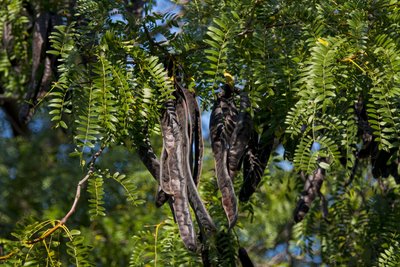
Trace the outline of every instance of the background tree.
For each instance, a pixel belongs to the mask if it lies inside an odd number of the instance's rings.
[[[192,1],[188,2],[100,1],[30,1],[2,0],[0,7],[0,99],[1,111],[0,191],[1,261],[7,266],[36,265],[101,265],[105,266],[190,265],[232,266],[241,263],[245,249],[255,265],[308,263],[335,265],[394,265],[398,263],[399,177],[399,123],[400,23],[399,4],[396,0],[362,1]],[[216,180],[208,133],[204,132],[206,144],[203,170],[199,190],[217,227],[214,238],[200,241],[202,253],[189,252],[184,246],[168,205],[155,209],[156,182],[140,162],[151,143],[156,155],[161,154],[160,119],[165,104],[170,98],[177,82],[197,94],[204,111],[210,111],[225,81],[224,72],[235,77],[236,91],[247,92],[251,105],[249,109],[260,149],[270,146],[273,151],[265,171],[249,180],[240,173],[235,180],[235,192],[245,189],[256,192],[246,201],[240,201],[237,225],[229,231]],[[239,97],[235,94],[233,101],[239,103]],[[168,3],[169,9],[160,9]]]

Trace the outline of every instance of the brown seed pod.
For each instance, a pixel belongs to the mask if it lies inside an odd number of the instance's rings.
[[[240,201],[248,201],[253,193],[256,191],[257,187],[260,182],[269,159],[272,150],[274,137],[267,138],[263,141],[259,142],[259,137],[256,131],[253,130],[247,147],[246,152],[243,158],[243,183],[241,189],[239,193],[239,197]]]
[[[196,115],[190,112],[189,104],[194,104],[193,102],[194,98],[188,101],[188,95],[185,89],[179,87],[178,93],[180,93],[179,99],[183,100],[179,102],[176,107],[177,112],[182,131],[182,143],[183,147],[182,152],[182,159],[184,175],[187,177],[187,184],[189,201],[196,215],[197,220],[200,227],[205,229],[209,233],[214,232],[216,228],[198,193],[193,174],[199,175],[201,172],[195,173],[196,168],[191,168],[193,165],[199,169],[199,165],[190,158],[191,153],[193,149],[193,139],[188,136],[195,136],[195,132],[191,135],[193,127],[193,121],[196,120]],[[184,125],[187,125],[188,131],[185,131]],[[197,149],[203,151],[202,147]],[[199,182],[199,176],[196,181]],[[202,159],[201,156],[197,161]],[[201,169],[201,162],[200,167]]]
[[[157,160],[149,141],[144,143],[140,151],[141,158],[152,174],[159,182],[160,186],[156,199],[156,205],[161,206],[168,200],[176,222],[177,222],[182,240],[187,248],[192,251],[196,250],[196,246],[195,233],[189,207],[189,202],[194,211],[202,233],[205,231],[209,234],[217,230],[197,191],[197,185],[200,179],[203,153],[203,145],[201,129],[200,110],[194,95],[189,92],[177,84],[177,89],[174,94],[175,99],[168,101],[165,105],[165,109],[162,115],[161,126],[163,141],[163,146],[160,163]],[[205,238],[203,233],[201,238]],[[157,165],[159,169],[155,169]]]
[[[233,101],[231,94],[233,90],[226,84],[222,95],[218,98],[212,110],[210,120],[210,130],[211,144],[215,160],[215,166],[218,186],[222,194],[222,205],[227,216],[230,229],[234,226],[237,220],[238,207],[233,185],[228,169],[228,151],[230,142],[230,138],[235,125],[235,113],[233,109],[231,109]]]
[[[250,102],[247,93],[243,92],[241,95],[240,112],[237,117],[237,121],[236,126],[232,134],[231,143],[230,148],[228,152],[228,165],[230,177],[234,179],[237,171],[240,170],[242,159],[244,155],[252,133],[253,125],[252,119],[250,113],[249,115],[248,109],[250,106]]]
[[[304,189],[298,202],[294,212],[294,221],[297,223],[303,220],[305,216],[308,212],[310,208],[312,203],[317,196],[321,194],[320,192],[325,176],[325,170],[319,166],[313,173],[308,176],[305,182]],[[320,160],[320,162],[325,162],[324,160]]]
[[[172,184],[171,177],[178,177],[178,169],[169,167],[176,161],[177,142],[178,142],[177,138],[181,138],[180,135],[179,125],[176,114],[175,109],[176,102],[173,100],[171,100],[166,103],[166,108],[163,114],[161,121],[161,127],[163,138],[163,146],[160,165],[161,165],[160,172],[160,186],[163,191],[169,195],[173,195],[173,189],[171,188]]]
[[[182,99],[177,99],[169,103],[168,102],[161,122],[164,148],[168,155],[166,160],[169,173],[161,176],[160,184],[165,192],[169,193],[169,189],[172,194],[172,204],[174,208],[176,221],[178,225],[181,237],[185,245],[189,250],[194,251],[196,250],[196,246],[195,233],[189,207],[187,187],[187,163],[185,160],[185,156],[188,148],[185,140],[186,139],[187,116],[186,112],[182,112],[181,105],[184,105]]]
[[[176,83],[178,90],[186,103],[189,121],[187,128],[190,146],[189,159],[190,170],[191,170],[195,185],[197,186],[199,182],[202,168],[202,161],[203,157],[204,145],[202,136],[201,119],[201,114],[199,106],[196,100],[195,95],[184,88],[178,83]],[[156,205],[159,207],[163,205],[168,199],[167,194],[161,189],[158,193],[156,197]]]
[[[195,95],[184,88],[180,87],[187,106],[187,111],[189,115],[190,122],[189,124],[188,131],[190,147],[190,153],[189,162],[191,166],[192,174],[195,185],[197,186],[199,182],[202,168],[202,161],[203,157],[204,145],[202,135],[201,114],[199,106],[196,100]]]

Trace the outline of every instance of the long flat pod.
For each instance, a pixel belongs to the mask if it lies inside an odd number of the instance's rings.
[[[322,186],[323,182],[325,178],[325,170],[319,166],[318,166],[314,172],[308,176],[305,182],[304,189],[294,211],[294,218],[295,222],[299,222],[303,220],[305,216],[308,212],[310,208],[312,203],[319,194],[320,196],[320,190]],[[323,158],[318,162],[326,162]]]
[[[240,170],[240,164],[244,155],[252,133],[253,125],[252,119],[250,113],[249,115],[248,109],[250,106],[250,102],[248,96],[246,92],[241,93],[240,113],[238,114],[236,126],[232,134],[231,143],[230,148],[228,152],[228,159],[229,173],[231,178],[234,179],[237,171]]]
[[[175,110],[176,100],[170,100],[165,104],[165,108],[166,107],[161,120],[161,127],[163,139],[163,147],[161,156],[160,177],[160,186],[162,190],[168,194],[173,195],[174,192],[171,188],[171,177],[178,177],[177,169],[171,169],[170,166],[172,162],[177,149],[177,141],[176,139],[179,135],[178,123]]]
[[[168,186],[162,190],[169,188],[172,192],[172,204],[174,208],[176,221],[178,225],[181,237],[186,247],[192,251],[196,250],[196,246],[195,233],[189,207],[187,188],[187,182],[185,156],[185,149],[186,149],[184,141],[187,124],[187,120],[185,112],[178,115],[176,112],[176,107],[182,104],[182,99],[177,98],[172,105],[168,105],[164,112],[164,115],[162,121],[162,131],[165,151],[168,153],[168,160],[169,180],[166,179]]]
[[[159,169],[160,169],[159,173],[160,177],[159,179],[160,181],[159,188],[156,197],[156,205],[157,207],[161,207],[166,201],[168,201],[169,197],[172,193],[172,192],[170,188],[170,180],[169,182],[170,177],[169,168],[168,161],[169,163],[168,154],[163,144],[163,148],[161,154],[161,160]],[[163,188],[168,190],[168,193],[163,190]],[[161,182],[163,183],[161,186]]]
[[[183,94],[185,100],[190,121],[189,125],[188,134],[190,146],[190,155],[194,155],[190,157],[190,163],[193,177],[195,185],[197,186],[200,180],[202,165],[204,146],[202,135],[201,114],[199,106],[196,100],[195,95],[179,85],[179,87]]]
[[[220,100],[220,105],[222,112],[223,116],[224,132],[225,139],[227,143],[228,147],[231,144],[232,138],[233,133],[236,127],[238,112],[238,111],[235,104],[233,96],[233,89],[227,84],[225,84],[222,89],[223,89],[221,93]]]
[[[243,183],[241,189],[239,193],[239,197],[240,201],[248,201],[251,196],[256,190],[260,182],[269,159],[272,150],[274,137],[272,136],[268,138],[259,140],[259,136],[255,130],[253,130],[246,152],[243,158]]]
[[[192,149],[192,143],[189,137],[190,133],[187,129],[193,129],[192,124],[193,120],[190,120],[190,109],[188,106],[190,103],[186,101],[187,99],[185,94],[183,90],[178,91],[178,93],[181,93],[181,101],[178,102],[176,106],[176,111],[183,135],[182,136],[182,162],[184,174],[187,182],[189,201],[195,213],[200,227],[202,227],[209,233],[214,232],[216,228],[213,222],[200,197],[196,186],[195,181],[192,177],[192,173],[194,171],[191,167],[191,163],[189,155]]]
[[[234,132],[229,125],[232,120],[227,122],[224,113],[227,114],[229,110],[226,110],[229,105],[229,99],[231,95],[229,91],[224,91],[220,97],[217,100],[211,113],[210,122],[210,129],[211,143],[215,161],[215,166],[218,186],[222,194],[222,204],[228,219],[230,229],[235,225],[237,218],[238,207],[233,185],[228,169],[227,162],[227,155],[229,147],[229,132]]]
[[[199,106],[196,100],[195,95],[184,88],[178,83],[176,83],[177,89],[180,93],[184,100],[186,104],[186,110],[188,119],[188,123],[187,132],[189,140],[190,147],[189,156],[189,164],[193,179],[196,187],[199,184],[202,167],[202,161],[203,157],[204,145],[202,135],[201,118],[201,114]],[[163,205],[168,199],[168,195],[160,188],[156,197],[156,205],[159,207]],[[162,156],[163,159],[163,153]]]

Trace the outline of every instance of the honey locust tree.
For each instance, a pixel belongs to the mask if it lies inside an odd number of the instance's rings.
[[[0,259],[5,266],[57,266],[71,264],[79,266],[168,266],[187,265],[221,266],[311,263],[334,265],[396,265],[399,261],[399,153],[400,5],[396,0],[358,1],[237,1],[36,1],[2,0],[0,11],[0,62],[1,150],[0,154],[1,216]]]

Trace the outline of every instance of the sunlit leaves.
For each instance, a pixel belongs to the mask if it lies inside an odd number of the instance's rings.
[[[223,75],[224,70],[228,68],[227,61],[227,54],[228,48],[230,29],[224,20],[219,19],[215,18],[213,21],[213,25],[209,25],[207,33],[208,37],[204,41],[210,48],[204,50],[205,56],[209,63],[207,63],[207,69],[203,72],[210,76],[209,81],[212,89],[216,89],[223,80]]]

